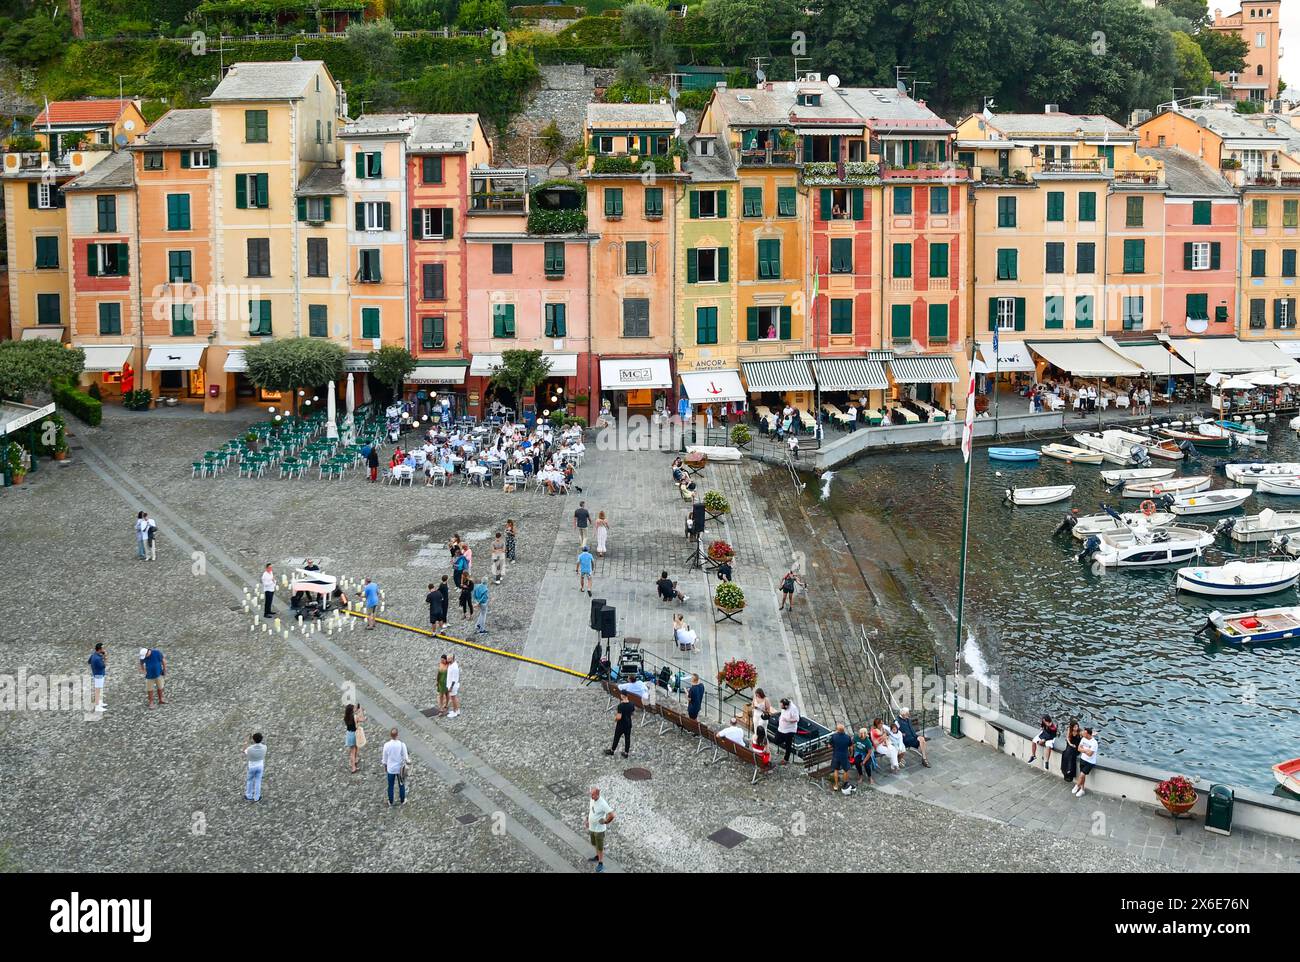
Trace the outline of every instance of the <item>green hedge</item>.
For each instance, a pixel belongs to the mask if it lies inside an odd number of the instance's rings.
[[[585,12],[583,7],[558,5],[554,6],[542,5],[524,5],[510,8],[510,14],[513,18],[522,19],[568,19],[577,20],[583,17]]]
[[[63,408],[89,426],[98,426],[102,421],[102,403],[67,382],[58,382],[52,385],[52,396],[57,405]]]

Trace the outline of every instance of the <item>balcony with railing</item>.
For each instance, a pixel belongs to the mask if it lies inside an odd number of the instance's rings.
[[[471,172],[471,184],[469,214],[487,214],[522,215],[527,213],[527,172],[522,169],[480,169]]]
[[[1163,181],[1161,173],[1157,171],[1131,170],[1116,170],[1113,174],[1113,183],[1118,186],[1144,186],[1157,187],[1162,185]]]
[[[1046,174],[1103,174],[1106,170],[1104,159],[1100,157],[1087,157],[1083,158],[1060,158],[1042,159],[1040,166],[1040,172]]]
[[[740,151],[740,166],[746,167],[796,166],[798,159],[797,150],[793,147],[771,146],[744,148]]]

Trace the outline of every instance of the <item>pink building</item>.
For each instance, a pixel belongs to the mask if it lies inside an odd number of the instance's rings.
[[[1164,256],[1163,301],[1164,333],[1172,335],[1234,335],[1237,331],[1236,289],[1239,200],[1224,179],[1201,160],[1178,147],[1139,149],[1140,155],[1160,160],[1164,164],[1167,189],[1164,205]]]

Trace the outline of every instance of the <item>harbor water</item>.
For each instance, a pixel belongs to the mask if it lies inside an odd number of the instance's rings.
[[[1212,609],[1237,611],[1300,604],[1296,589],[1252,599],[1201,598],[1175,592],[1175,567],[1100,571],[1076,559],[1082,544],[1067,533],[1052,534],[1072,506],[1082,514],[1098,513],[1102,504],[1134,512],[1140,503],[1107,491],[1098,473],[1115,465],[1075,465],[1049,459],[1023,464],[991,461],[985,448],[974,451],[963,672],[996,679],[1004,712],[1032,724],[1046,711],[1064,727],[1070,715],[1099,729],[1102,753],[1159,769],[1272,793],[1271,764],[1300,754],[1300,641],[1250,650],[1223,646],[1198,633]],[[881,600],[882,608],[911,606],[911,619],[899,616],[900,634],[892,638],[887,616],[881,643],[903,645],[917,661],[927,657],[921,633],[940,640],[941,664],[952,664],[964,467],[957,447],[939,453],[907,452],[871,457],[835,473],[824,507],[834,515],[855,555],[876,559],[897,591]],[[1177,474],[1210,474],[1213,488],[1236,487],[1221,470],[1230,461],[1300,461],[1300,441],[1283,418],[1268,422],[1271,443],[1181,462],[1155,461],[1156,466],[1177,466]],[[1008,506],[1003,493],[1011,486],[1077,484],[1073,499],[1039,507]],[[1268,552],[1267,545],[1241,545],[1221,536],[1202,558],[1207,565]],[[1257,493],[1234,515],[1265,509],[1300,511],[1300,499]],[[1209,527],[1225,515],[1207,515],[1178,521]],[[808,484],[808,497],[819,498],[822,485]]]

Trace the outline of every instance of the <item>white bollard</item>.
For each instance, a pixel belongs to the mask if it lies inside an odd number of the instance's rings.
[[[281,620],[279,617],[275,617],[273,625],[277,632],[281,630]]]

